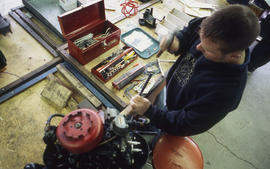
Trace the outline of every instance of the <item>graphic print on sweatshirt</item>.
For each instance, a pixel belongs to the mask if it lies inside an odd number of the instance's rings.
[[[185,57],[181,60],[177,68],[174,73],[174,77],[177,81],[180,87],[182,87],[188,82],[191,77],[192,76],[195,65],[197,58],[192,55],[191,53],[187,53]]]

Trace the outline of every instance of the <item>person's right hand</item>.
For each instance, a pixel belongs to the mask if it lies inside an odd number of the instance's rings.
[[[132,97],[130,101],[130,105],[132,109],[131,111],[134,113],[136,113],[141,116],[145,115],[144,114],[150,106],[151,104],[151,103],[148,99],[143,97],[139,95],[135,95],[137,96]]]
[[[171,45],[174,39],[174,34],[170,33],[168,33],[168,34],[162,37],[161,38],[159,45],[160,49],[157,55],[157,57],[161,57],[160,56],[165,50],[169,50],[168,49]]]
[[[167,45],[167,40],[168,36],[167,38],[168,34],[167,36],[163,36],[160,41],[159,46],[160,48],[159,53],[158,51],[156,58],[157,56],[157,58],[161,56],[162,53],[166,50],[167,50],[168,46]]]

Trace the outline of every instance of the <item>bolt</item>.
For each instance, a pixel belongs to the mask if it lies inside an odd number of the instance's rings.
[[[135,149],[134,147],[133,152],[142,152],[142,149],[136,148]]]
[[[141,143],[137,141],[128,141],[129,144],[135,145],[139,145]]]
[[[80,122],[79,122],[75,124],[75,128],[78,129],[82,126]]]

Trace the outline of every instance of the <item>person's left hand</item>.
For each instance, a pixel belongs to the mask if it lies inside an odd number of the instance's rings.
[[[151,102],[147,99],[139,95],[137,95],[133,97],[132,98],[130,102],[130,106],[132,107],[132,112],[136,113],[142,116],[143,114],[144,116],[144,114],[150,106],[151,104]]]

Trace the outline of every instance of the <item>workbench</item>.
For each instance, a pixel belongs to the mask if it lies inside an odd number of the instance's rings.
[[[118,109],[121,110],[126,107],[129,102],[129,98],[123,93],[129,85],[124,88],[120,90],[115,89],[112,85],[112,81],[113,81],[129,70],[135,65],[139,63],[144,65],[150,62],[156,61],[156,56],[154,55],[147,59],[143,59],[139,57],[131,64],[122,70],[115,76],[107,82],[105,83],[100,80],[91,73],[91,69],[114,52],[125,45],[121,42],[116,46],[104,53],[87,64],[86,65],[82,65],[75,59],[70,55],[67,49],[67,43],[61,42],[61,38],[59,38],[39,20],[34,17],[33,16],[30,20],[27,16],[28,13],[25,7],[20,7],[12,10],[10,14],[14,19],[18,18],[28,23],[33,30],[37,31],[38,35],[33,37],[36,39],[51,53],[53,57],[62,57],[66,61],[72,65],[76,69],[103,95]],[[126,19],[121,18],[117,18],[113,12],[109,10],[105,10],[107,19],[115,22],[116,26],[120,28],[122,34],[135,27],[139,27],[156,39],[158,38],[154,31],[156,30],[144,26],[140,26],[138,22],[139,19],[142,18],[142,11],[135,16],[130,17]],[[154,6],[150,6],[154,9],[153,15],[160,19],[167,15],[169,11],[164,4],[153,0]],[[160,59],[176,60],[175,56],[172,55],[167,52],[164,52]],[[167,72],[172,63],[162,63],[161,66],[163,72]],[[154,83],[158,79],[163,78],[160,74],[153,76],[151,82]],[[131,95],[135,95],[135,91],[131,91]],[[27,31],[30,33],[33,31],[29,30]],[[141,77],[136,78],[140,79]]]
[[[131,64],[122,70],[115,76],[107,82],[105,83],[100,80],[91,73],[91,69],[94,67],[103,60],[107,58],[109,56],[116,50],[121,48],[121,47],[125,45],[121,42],[120,44],[101,55],[93,60],[87,64],[83,66],[75,59],[67,53],[67,44],[65,44],[57,49],[59,52],[65,60],[73,65],[97,88],[112,102],[116,105],[116,107],[121,109],[121,107],[124,108],[129,103],[129,99],[124,93],[124,92],[129,85],[125,86],[123,89],[119,90],[113,87],[112,82],[119,77],[124,73],[131,69],[135,65],[140,63],[141,64],[147,64],[147,63],[156,61],[156,56],[154,55],[148,59],[144,59],[139,57]],[[173,60],[177,59],[172,55],[167,52],[163,52],[165,53],[161,56],[161,59],[166,59]],[[166,72],[172,64],[173,63],[162,63],[162,69]],[[153,77],[152,82],[153,83],[158,80],[158,79],[163,78],[160,73]],[[155,37],[156,35],[150,30],[148,30],[148,33]],[[130,94],[134,95],[137,94],[133,92]],[[142,78],[140,76],[136,79]]]

